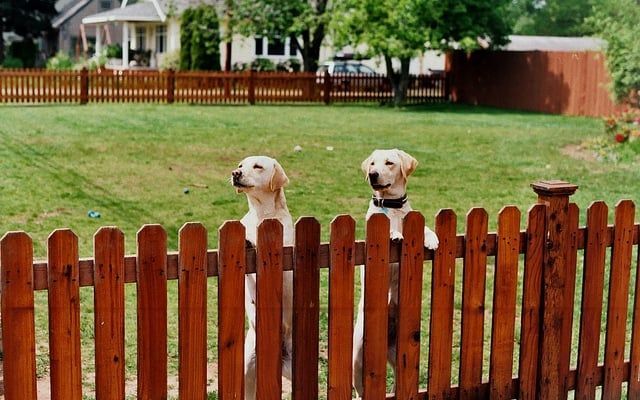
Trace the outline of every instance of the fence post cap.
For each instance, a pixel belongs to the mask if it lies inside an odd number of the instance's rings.
[[[578,188],[578,186],[561,180],[542,180],[531,184],[531,186],[535,192],[539,195],[546,196],[568,196],[573,195]]]

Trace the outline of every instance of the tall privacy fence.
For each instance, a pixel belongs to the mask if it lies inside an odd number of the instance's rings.
[[[202,103],[206,104],[225,103],[246,103],[250,104],[288,102],[318,103],[347,102],[391,102],[393,98],[392,86],[386,76],[374,74],[330,74],[263,72],[205,72],[113,70],[104,69],[93,71],[84,70],[74,71],[53,71],[36,69],[20,70],[0,70],[0,103],[88,103],[115,102]],[[448,98],[445,76],[416,75],[411,77],[407,93],[407,103],[444,102]]]
[[[0,241],[5,399],[36,399],[34,314],[48,311],[34,308],[34,290],[48,290],[51,392],[54,399],[82,399],[78,292],[81,285],[94,287],[96,398],[124,398],[124,286],[131,283],[137,286],[137,398],[148,399],[167,398],[167,279],[179,279],[179,391],[181,399],[203,399],[207,382],[207,296],[218,296],[218,399],[243,399],[244,274],[257,273],[257,385],[259,398],[281,398],[280,361],[281,357],[282,273],[293,269],[293,400],[307,400],[319,397],[320,268],[328,268],[328,399],[350,399],[355,265],[365,265],[364,380],[365,399],[461,399],[480,398],[561,399],[574,390],[577,398],[593,399],[598,389],[605,399],[640,398],[640,299],[629,302],[633,247],[638,244],[640,225],[635,224],[635,204],[625,199],[615,207],[615,223],[608,226],[608,207],[602,202],[593,202],[587,210],[587,226],[579,227],[579,209],[568,201],[576,186],[554,181],[533,184],[540,201],[529,209],[527,227],[521,228],[521,213],[515,206],[504,207],[498,215],[497,233],[488,233],[487,211],[476,207],[467,214],[465,234],[456,234],[457,217],[452,210],[440,210],[434,224],[441,245],[435,252],[423,248],[424,217],[414,211],[405,216],[402,242],[389,241],[389,220],[379,213],[367,221],[365,241],[355,239],[355,221],[348,215],[333,220],[328,244],[320,241],[320,224],[312,217],[301,218],[295,225],[295,246],[282,248],[282,226],[270,219],[259,225],[256,248],[246,248],[244,227],[237,221],[226,222],[219,231],[219,249],[207,251],[207,231],[201,224],[187,224],[179,232],[179,252],[167,252],[167,235],[160,225],[146,225],[137,234],[137,254],[125,255],[123,233],[114,227],[101,228],[94,237],[94,257],[78,260],[78,239],[70,230],[57,230],[49,237],[47,261],[33,261],[31,238],[24,232],[9,232]],[[399,302],[396,328],[397,364],[394,393],[386,394],[386,360],[388,332],[387,286],[390,262],[399,262]],[[462,326],[455,325],[456,269],[462,267]],[[490,329],[489,379],[483,378],[485,331]],[[420,342],[428,335],[427,363],[420,363]],[[207,278],[218,279],[218,293],[207,293]],[[491,276],[493,304],[486,304],[485,291]],[[422,321],[423,296],[430,308],[430,320]],[[452,356],[455,337],[459,337],[459,364]],[[571,362],[571,346],[578,343],[577,362]],[[424,389],[419,383],[426,364],[428,378]],[[582,298],[574,316],[576,289]],[[430,291],[423,291],[423,278],[431,282]],[[457,375],[458,384],[452,386],[452,364]],[[606,311],[606,327],[601,328],[601,318]],[[573,320],[579,320],[579,329],[572,330]],[[519,344],[515,339],[516,324],[520,333]],[[609,288],[603,301],[606,280]],[[627,321],[630,305],[633,318]],[[582,282],[575,279],[582,270]]]

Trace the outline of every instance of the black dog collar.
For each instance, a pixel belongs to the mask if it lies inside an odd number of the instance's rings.
[[[395,199],[378,199],[374,194],[372,197],[373,204],[377,207],[382,208],[387,208],[398,209],[403,207],[407,201],[407,196],[405,193],[401,198]]]

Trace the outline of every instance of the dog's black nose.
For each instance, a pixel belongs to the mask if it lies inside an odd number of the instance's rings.
[[[379,173],[377,172],[371,172],[373,173],[369,173],[369,179],[372,183],[376,182],[379,176]]]
[[[232,175],[234,178],[238,178],[242,176],[242,171],[239,169],[237,169],[232,171]]]

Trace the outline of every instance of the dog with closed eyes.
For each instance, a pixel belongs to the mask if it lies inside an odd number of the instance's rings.
[[[375,150],[361,165],[364,174],[373,191],[373,195],[365,219],[376,213],[385,213],[390,221],[390,237],[393,241],[402,239],[402,230],[403,218],[412,210],[407,195],[407,182],[409,177],[415,170],[418,164],[417,160],[402,150],[394,149],[387,150]],[[353,384],[359,396],[363,397],[363,375],[364,317],[364,268],[361,268],[361,294],[354,333],[353,354]],[[398,263],[391,263],[390,268],[389,297],[388,295],[389,334],[387,350],[387,359],[395,372],[396,355],[395,338],[395,329],[398,300]],[[435,233],[425,226],[424,231],[424,245],[429,249],[437,249],[439,242]]]
[[[244,159],[232,173],[231,180],[238,193],[244,193],[248,199],[249,211],[241,220],[246,230],[246,239],[250,245],[255,246],[257,241],[257,228],[264,219],[277,219],[283,225],[283,246],[290,246],[294,245],[294,230],[292,218],[287,207],[284,190],[289,181],[282,166],[273,158],[262,156],[252,156]],[[245,358],[244,362],[245,376],[245,399],[252,400],[256,399],[256,334],[255,330],[256,318],[256,274],[247,274],[245,278],[245,307],[249,327],[246,335],[244,348]],[[293,271],[285,271],[283,275],[283,300],[282,374],[291,381],[292,329]]]

